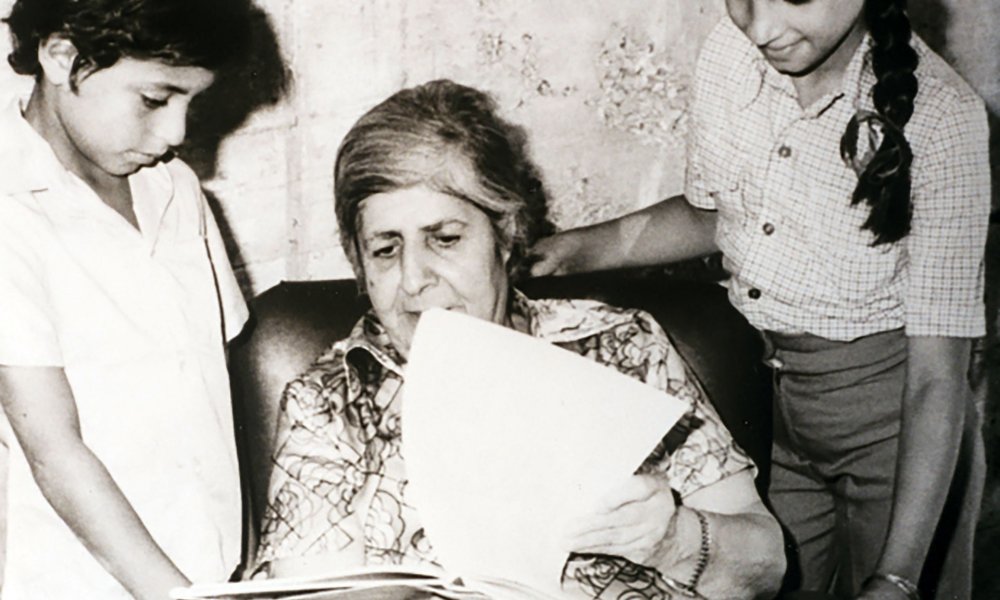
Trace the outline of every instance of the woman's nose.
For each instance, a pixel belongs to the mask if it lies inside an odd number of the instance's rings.
[[[409,295],[414,296],[418,295],[436,280],[431,262],[432,258],[427,250],[419,247],[412,247],[404,250],[402,254],[401,275],[401,284],[405,292]]]

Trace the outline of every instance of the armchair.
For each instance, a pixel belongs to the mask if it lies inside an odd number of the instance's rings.
[[[589,298],[620,306],[639,308],[651,313],[664,328],[703,385],[715,407],[739,444],[749,453],[759,467],[758,488],[766,486],[769,462],[771,425],[770,412],[771,381],[769,372],[761,362],[762,342],[754,330],[729,303],[723,287],[705,277],[683,277],[659,269],[620,271],[530,280],[517,287],[532,297]],[[285,384],[307,368],[312,361],[333,342],[346,336],[369,305],[358,294],[353,279],[309,282],[283,282],[252,300],[252,322],[232,346],[230,365],[245,491],[249,494],[249,517],[256,528],[265,507],[279,400]]]

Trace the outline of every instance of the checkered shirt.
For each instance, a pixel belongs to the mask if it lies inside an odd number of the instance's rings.
[[[698,61],[690,128],[686,196],[694,207],[718,211],[717,244],[723,252],[732,303],[759,329],[795,334],[809,333],[838,341],[902,327],[912,336],[979,337],[985,332],[983,257],[990,205],[987,115],[982,101],[943,60],[917,38],[912,42],[921,60],[916,74],[919,84],[914,113],[905,131],[915,157],[911,166],[913,217],[911,234],[895,244],[873,246],[874,234],[861,228],[870,211],[865,203],[850,205],[858,174],[839,155],[840,139],[856,110],[874,111],[869,91],[876,80],[870,65],[870,38],[863,42],[849,64],[840,90],[802,109],[791,79],[778,73],[729,18],[724,18],[705,42]],[[863,131],[858,136],[867,146],[870,133],[878,141],[878,131]]]

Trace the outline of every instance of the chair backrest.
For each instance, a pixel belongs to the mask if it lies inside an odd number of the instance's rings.
[[[533,297],[589,298],[620,306],[639,308],[651,313],[666,331],[698,377],[736,441],[755,459],[761,471],[758,486],[766,482],[770,447],[770,377],[760,360],[763,345],[754,330],[729,303],[724,288],[715,283],[669,278],[660,271],[623,271],[531,280],[518,287]],[[231,368],[238,433],[241,440],[241,457],[251,502],[253,523],[259,524],[266,498],[279,400],[285,384],[306,369],[323,350],[346,335],[368,306],[357,294],[354,280],[329,281],[282,283],[262,294],[252,302],[253,321],[231,349]]]

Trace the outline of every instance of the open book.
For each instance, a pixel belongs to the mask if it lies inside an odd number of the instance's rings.
[[[423,313],[411,347],[402,399],[402,447],[408,479],[406,500],[414,506],[440,563],[449,573],[403,569],[365,569],[314,579],[276,580],[215,586],[195,586],[174,595],[179,600],[203,600],[211,598],[295,598],[394,599],[421,593],[447,598],[543,598],[566,597],[560,581],[570,553],[564,534],[573,519],[589,515],[602,497],[629,478],[687,410],[688,404],[639,381],[549,343],[494,324],[453,312],[434,310]]]
[[[448,575],[443,570],[415,567],[365,567],[329,576],[276,579],[217,584],[199,584],[171,591],[173,600],[412,600],[430,598],[442,598],[446,600],[488,600],[510,598],[529,600],[557,600],[553,597],[517,582],[496,580],[475,580],[468,583]]]

